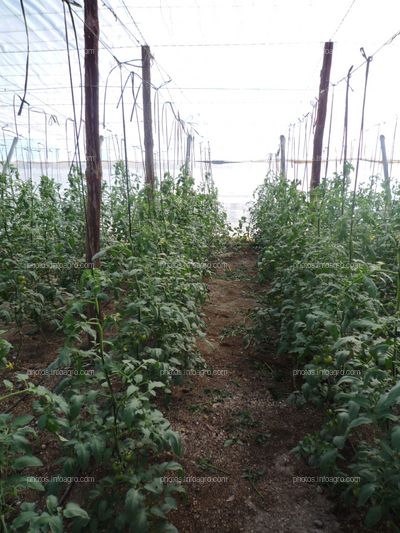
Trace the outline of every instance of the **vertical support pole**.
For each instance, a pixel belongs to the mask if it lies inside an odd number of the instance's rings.
[[[151,55],[150,48],[147,44],[142,47],[142,77],[143,83],[142,87],[143,93],[143,106],[144,128],[145,167],[145,182],[150,188],[150,195],[154,190],[155,179],[154,170],[154,157],[153,152],[154,146],[152,126],[152,115],[151,92]]]
[[[345,111],[344,122],[343,145],[343,156],[342,195],[341,214],[344,215],[344,204],[346,188],[346,184],[348,173],[347,151],[348,139],[348,117],[349,101],[349,97],[350,79],[353,66],[351,66],[347,74],[346,81]]]
[[[325,173],[325,180],[327,179],[328,173],[329,162],[330,152],[330,145],[332,129],[333,116],[334,102],[334,92],[335,86],[333,86],[331,103],[330,116],[328,134],[328,141],[326,158]]]
[[[84,30],[85,50],[85,121],[86,143],[86,167],[87,201],[86,242],[86,261],[90,263],[94,262],[95,267],[99,267],[99,259],[93,260],[93,256],[100,251],[100,224],[101,190],[102,172],[100,150],[99,119],[99,78],[98,55],[99,24],[98,13],[98,0],[85,0],[84,6],[85,24]]]
[[[213,183],[213,179],[212,166],[211,151],[210,144],[208,141],[208,152],[209,170],[209,174],[211,179],[211,183]]]
[[[48,170],[48,161],[49,157],[48,142],[48,136],[47,119],[47,115],[44,111],[45,121],[45,164],[46,176],[48,176],[49,175]]]
[[[385,135],[380,135],[380,141],[382,157],[382,161],[384,174],[384,187],[386,203],[386,207],[391,206],[391,191],[389,171],[387,156],[385,139]]]
[[[185,170],[187,175],[189,175],[191,170],[191,151],[193,138],[191,134],[188,134],[187,137],[186,149],[185,164]]]
[[[14,137],[9,151],[5,162],[3,165],[2,173],[5,174],[9,166],[13,156],[14,151],[18,141],[18,137]]]
[[[284,135],[281,135],[280,138],[280,176],[285,179],[286,179],[286,140]]]
[[[382,161],[384,174],[384,177],[386,184],[389,180],[389,173],[387,155],[386,149],[385,136],[384,135],[380,135],[380,141],[382,157]]]
[[[322,154],[323,141],[326,116],[330,77],[333,49],[333,42],[329,41],[324,44],[324,51],[323,64],[320,76],[320,81],[318,107],[317,115],[314,138],[311,178],[310,186],[311,190],[319,186],[320,181]]]
[[[200,154],[199,158],[200,162],[200,171],[202,180],[206,179],[205,178],[204,173],[204,163],[203,148],[202,144],[204,143],[200,142],[199,150]]]

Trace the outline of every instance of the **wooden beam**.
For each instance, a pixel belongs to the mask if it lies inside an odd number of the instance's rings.
[[[323,64],[320,76],[320,81],[318,107],[315,129],[313,151],[313,157],[310,186],[311,190],[320,185],[320,181],[322,154],[324,132],[326,117],[329,88],[331,66],[332,62],[333,48],[334,43],[330,41],[325,43],[324,50]]]
[[[151,82],[151,54],[149,45],[142,46],[142,76],[143,106],[144,128],[145,167],[145,182],[147,186],[149,186],[151,191],[153,191],[155,186],[154,161],[154,157],[153,153],[154,147],[152,124]]]
[[[99,25],[97,0],[85,0],[84,7],[85,24],[84,29],[85,55],[85,121],[86,143],[86,167],[87,201],[86,244],[86,260],[88,264],[94,262],[95,266],[99,267],[99,259],[93,260],[93,256],[100,251],[100,225],[101,191],[102,173],[100,149],[99,122],[99,77],[98,54]]]

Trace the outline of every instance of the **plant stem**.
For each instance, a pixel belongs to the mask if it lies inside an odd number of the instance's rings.
[[[0,398],[0,402],[12,397],[22,394],[33,392],[29,389],[24,389],[22,390],[16,391],[1,397]]]
[[[8,529],[6,523],[5,524],[5,519],[4,515],[1,515],[1,522],[4,532],[4,533],[8,533]]]
[[[395,317],[396,323],[395,321],[394,338],[394,350],[392,364],[392,370],[394,375],[396,371],[397,356],[398,354],[398,323],[400,307],[400,247],[398,242],[397,247],[397,279],[396,298]]]
[[[101,322],[99,302],[97,298],[95,298],[95,305],[97,321],[98,335],[99,350],[103,368],[110,393],[111,397],[113,413],[114,439],[116,452],[119,459],[121,460],[119,445],[118,434],[117,408],[117,404],[108,371],[105,364],[104,343],[104,332],[103,327]]]

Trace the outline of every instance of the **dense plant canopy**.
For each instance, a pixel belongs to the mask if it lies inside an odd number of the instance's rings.
[[[176,180],[166,175],[150,204],[145,189],[127,175],[121,162],[116,167],[114,184],[103,189],[101,268],[85,265],[85,190],[80,172],[73,169],[65,192],[50,178],[43,176],[38,185],[22,181],[14,168],[0,176],[0,314],[3,338],[0,342],[0,364],[7,376],[0,393],[2,403],[25,394],[32,398],[32,413],[16,417],[11,411],[0,415],[0,517],[4,531],[60,532],[72,521],[72,531],[160,531],[171,532],[177,530],[168,522],[167,513],[176,507],[174,494],[183,490],[179,483],[163,483],[162,478],[172,471],[181,476],[183,470],[174,459],[182,453],[180,439],[154,402],[168,396],[172,382],[179,380],[183,370],[201,364],[194,339],[204,331],[200,308],[206,293],[203,276],[210,272],[209,261],[218,250],[226,235],[225,216],[220,209],[215,191],[209,177],[196,189],[190,176],[183,172]],[[70,370],[53,388],[33,380],[28,373],[16,371],[27,325],[44,333],[62,331],[66,340],[46,372]],[[59,454],[53,475],[64,479],[96,471],[95,483],[90,485],[82,506],[71,502],[63,506],[61,481],[39,482],[34,471],[43,465],[38,444],[44,435],[51,435],[57,444]],[[7,339],[15,331],[16,344],[13,348]]]
[[[296,389],[291,399],[298,403],[309,401],[327,409],[327,421],[317,434],[310,435],[301,441],[296,450],[325,474],[355,481],[335,484],[345,505],[358,505],[365,514],[366,526],[373,527],[385,518],[394,528],[400,513],[399,489],[400,483],[400,384],[398,380],[400,365],[399,355],[400,283],[399,273],[400,215],[400,190],[379,190],[376,177],[354,194],[340,175],[323,182],[310,201],[295,183],[270,175],[259,189],[252,215],[256,241],[260,251],[259,266],[261,280],[270,282],[269,289],[255,315],[255,335],[259,342],[270,342],[276,335],[279,354],[292,354]]]

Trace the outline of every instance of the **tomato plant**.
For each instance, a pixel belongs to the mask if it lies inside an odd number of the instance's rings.
[[[43,176],[38,187],[23,183],[15,170],[2,177],[0,238],[7,243],[1,253],[0,318],[5,328],[16,326],[23,339],[23,328],[30,323],[42,329],[50,324],[64,333],[65,343],[49,370],[72,369],[50,392],[44,385],[34,386],[25,375],[19,378],[33,399],[32,413],[38,421],[34,433],[28,428],[23,429],[35,439],[51,433],[58,443],[59,457],[54,467],[61,479],[96,470],[98,474],[86,497],[85,511],[71,502],[64,506],[59,504],[62,483],[57,479],[45,484],[46,510],[31,502],[23,502],[18,515],[9,493],[0,503],[4,521],[10,523],[9,531],[61,531],[65,520],[72,519],[72,531],[176,531],[166,516],[176,505],[175,495],[183,491],[181,484],[162,483],[169,471],[183,472],[176,460],[182,453],[181,439],[153,401],[158,396],[168,394],[181,369],[193,367],[201,363],[195,340],[204,331],[201,308],[207,293],[203,277],[208,271],[207,261],[218,253],[228,234],[225,215],[219,205],[216,192],[208,179],[197,188],[190,176],[183,172],[175,179],[165,175],[149,209],[148,196],[135,177],[126,176],[123,163],[116,165],[114,185],[103,187],[101,268],[92,268],[84,263],[84,198],[79,171],[73,168],[67,188],[64,192],[49,178]],[[6,422],[18,440],[19,422],[10,416]],[[10,347],[4,339],[0,345],[0,355],[5,364]],[[10,440],[9,451],[16,456],[19,452]]]
[[[343,194],[341,175],[322,182],[311,200],[299,189],[298,184],[270,174],[259,189],[257,199],[252,211],[252,226],[259,252],[260,280],[271,283],[254,316],[253,339],[260,344],[274,340],[280,353],[291,353],[296,379],[297,388],[292,399],[302,405],[306,399],[326,409],[327,420],[319,432],[305,438],[295,449],[325,474],[336,475],[351,474],[360,480],[352,483],[341,483],[336,488],[347,505],[357,504],[365,513],[365,525],[373,527],[384,519],[393,527],[397,527],[400,508],[398,497],[399,468],[400,386],[398,379],[400,367],[399,354],[400,286],[399,275],[400,199],[398,186],[393,188],[391,205],[387,204],[385,192],[376,187],[376,178],[358,189],[353,210],[348,180]],[[359,430],[363,425],[371,438]],[[353,218],[353,232],[348,232]]]

